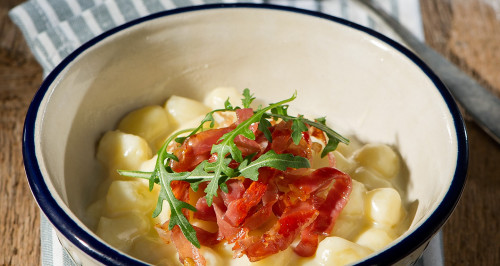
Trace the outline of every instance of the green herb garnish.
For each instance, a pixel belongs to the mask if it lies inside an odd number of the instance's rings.
[[[200,244],[196,236],[196,232],[183,213],[183,209],[196,211],[196,207],[175,198],[170,182],[177,180],[189,182],[193,190],[197,191],[200,182],[209,182],[205,190],[207,203],[210,207],[218,189],[227,192],[226,181],[231,178],[241,176],[256,181],[258,180],[258,170],[262,167],[271,167],[283,171],[289,168],[309,168],[310,164],[308,159],[290,154],[278,154],[271,150],[262,155],[257,160],[252,160],[254,154],[243,158],[242,154],[233,141],[239,135],[254,140],[255,136],[249,126],[255,122],[259,122],[258,128],[271,143],[272,141],[271,133],[268,128],[272,125],[268,119],[281,119],[285,121],[292,121],[292,138],[294,143],[298,144],[302,137],[302,133],[308,130],[307,125],[315,127],[323,131],[328,136],[328,141],[322,153],[322,157],[334,150],[340,142],[348,144],[349,140],[327,126],[325,118],[317,118],[314,122],[301,116],[296,117],[288,115],[288,103],[296,99],[296,92],[290,98],[271,104],[265,108],[259,107],[250,118],[240,123],[236,128],[222,136],[216,145],[212,147],[211,154],[217,153],[217,159],[213,162],[203,161],[192,172],[174,172],[170,166],[171,160],[178,161],[177,157],[172,153],[167,152],[167,148],[172,141],[183,143],[191,136],[203,130],[206,123],[210,122],[209,128],[213,128],[215,122],[213,116],[214,112],[235,111],[242,108],[237,106],[233,107],[227,99],[225,103],[225,108],[211,111],[202,120],[197,128],[184,130],[177,132],[168,139],[159,150],[154,172],[130,171],[118,170],[120,174],[126,176],[147,179],[149,180],[149,189],[152,190],[155,183],[161,186],[156,208],[153,213],[153,217],[157,217],[161,213],[163,201],[168,201],[171,211],[168,229],[172,230],[175,225],[179,226],[183,234],[192,244],[200,249]],[[242,102],[243,108],[249,108],[255,98],[247,88],[243,92]],[[233,160],[241,164],[235,169],[231,168],[229,164]],[[184,137],[179,136],[186,133],[190,133]]]

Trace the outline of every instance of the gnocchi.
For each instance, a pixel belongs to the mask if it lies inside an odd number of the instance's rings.
[[[319,245],[318,249],[313,259],[306,261],[303,265],[307,266],[318,265],[326,266],[327,265],[331,266],[344,265],[352,263],[368,255],[373,252],[368,248],[363,246],[339,237],[326,237]]]
[[[118,130],[141,137],[148,142],[153,149],[156,150],[162,145],[165,136],[172,127],[169,124],[167,113],[161,106],[154,105],[150,106],[147,106],[131,112],[121,120],[118,126]]]
[[[365,206],[367,210],[367,215],[371,220],[377,224],[383,225],[388,227],[392,227],[398,224],[401,220],[403,216],[402,207],[402,202],[401,198],[399,194],[395,189],[391,188],[379,188],[370,191],[366,193]]]
[[[361,165],[374,170],[387,179],[391,179],[398,173],[399,169],[399,158],[393,149],[386,145],[378,144],[367,144],[355,153],[354,159]]]
[[[96,233],[106,242],[120,250],[126,252],[130,249],[135,239],[148,232],[150,225],[147,218],[142,215],[132,212],[114,218],[101,217],[99,221]]]
[[[173,95],[167,100],[165,104],[165,108],[169,114],[172,122],[178,126],[184,123],[200,116],[204,115],[211,110],[211,109],[200,102],[192,99],[187,98]]]
[[[141,137],[116,130],[107,132],[104,135],[101,139],[98,145],[96,158],[108,169],[108,175],[115,178],[121,178],[116,171],[117,169],[130,170],[138,169],[142,163],[148,160],[152,157],[152,152],[147,142]]]
[[[224,102],[229,98],[233,105],[237,105],[241,96],[239,92],[232,88],[221,87],[214,90],[207,95],[202,102],[179,96],[171,96],[163,106],[147,106],[131,112],[119,122],[117,130],[106,132],[101,139],[97,148],[97,158],[106,169],[107,180],[102,183],[106,194],[98,199],[88,208],[89,225],[95,225],[96,234],[111,245],[149,263],[175,265],[179,264],[177,252],[173,245],[165,245],[159,237],[154,228],[158,224],[162,224],[170,218],[170,208],[167,202],[163,202],[163,210],[158,217],[152,219],[151,214],[156,206],[160,187],[155,184],[151,192],[147,180],[125,178],[117,174],[117,169],[130,170],[153,171],[157,157],[153,154],[169,134],[177,130],[195,125],[212,109],[224,107]],[[332,154],[337,168],[352,176],[352,190],[348,202],[340,214],[330,235],[320,241],[315,257],[300,257],[290,248],[256,262],[251,262],[245,257],[233,258],[232,246],[224,242],[212,248],[204,247],[200,250],[209,265],[262,265],[269,264],[292,265],[343,265],[355,262],[385,247],[398,237],[408,227],[402,221],[409,219],[401,193],[394,185],[401,174],[400,168],[402,162],[394,149],[384,144],[362,144],[355,141],[347,147],[342,142]],[[233,114],[214,114],[218,126],[228,125],[237,119]],[[196,221],[196,225],[209,231],[214,229],[210,222]],[[327,158],[322,160],[314,160],[313,169],[332,162]]]

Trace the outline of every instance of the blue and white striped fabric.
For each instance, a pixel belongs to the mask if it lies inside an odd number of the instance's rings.
[[[45,76],[68,55],[81,45],[96,36],[112,28],[134,19],[160,11],[186,6],[214,3],[231,3],[240,2],[261,3],[290,6],[317,11],[344,18],[378,31],[398,41],[398,36],[375,15],[361,5],[354,1],[346,0],[30,0],[11,10],[9,14],[14,23],[20,28],[33,54],[43,68]],[[389,13],[399,20],[419,38],[423,41],[423,33],[418,0],[376,0]],[[41,242],[42,254],[41,259],[42,265],[75,265],[68,254],[61,246],[48,219],[42,213],[41,222]],[[416,265],[443,265],[441,233],[432,240],[423,258]]]
[[[185,6],[224,2],[228,3],[243,2],[263,3],[292,6],[321,12],[345,18],[360,24],[374,29],[393,38],[397,39],[396,35],[377,18],[356,2],[345,0],[31,0],[14,8],[9,14],[12,19],[21,30],[28,44],[36,58],[43,68],[46,75],[52,69],[66,56],[82,44],[103,32],[131,20],[160,11]],[[379,0],[380,4],[391,14],[400,20],[419,37],[423,40],[423,34],[419,12],[419,0]]]

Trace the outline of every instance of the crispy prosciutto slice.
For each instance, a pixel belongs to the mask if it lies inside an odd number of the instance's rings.
[[[216,222],[216,216],[215,211],[213,206],[208,206],[206,199],[206,197],[200,197],[197,201],[196,206],[195,206],[197,210],[193,215],[194,218],[205,221],[209,221]]]
[[[273,205],[278,201],[279,197],[279,193],[277,186],[273,183],[268,183],[266,190],[262,198],[262,200],[256,211],[253,213],[248,215],[244,222],[243,227],[250,229],[248,230],[253,230],[257,229],[267,222],[275,216],[272,210]]]
[[[243,194],[241,198],[236,199],[230,202],[224,215],[223,219],[231,225],[234,226],[239,226],[245,219],[249,213],[251,209],[259,203],[267,189],[267,185],[262,183],[258,181],[254,181]]]
[[[306,230],[302,231],[300,243],[293,249],[298,255],[306,257],[314,255],[319,243],[319,236],[328,236],[332,231],[335,221],[346,204],[352,188],[352,181],[348,175],[334,168],[326,167],[317,170],[317,171],[321,170],[323,174],[330,176],[335,180],[327,195],[324,199],[314,195],[314,208],[318,210],[319,214],[312,224],[307,227]]]
[[[245,237],[248,233],[248,229],[244,227],[235,227],[228,223],[224,218],[225,211],[226,209],[221,200],[214,200],[213,204],[216,215],[217,222],[219,229],[219,239],[225,239],[229,243],[233,243],[240,238]]]
[[[178,156],[179,162],[173,161],[171,166],[174,171],[177,172],[191,171],[199,164],[203,161],[208,159],[212,156],[210,152],[214,144],[226,133],[230,132],[234,127],[225,127],[227,128],[214,129],[201,132],[190,137],[178,148],[174,150],[174,155]]]
[[[306,158],[310,160],[312,156],[311,147],[311,142],[309,136],[307,132],[303,132],[302,138],[297,146],[293,141],[292,136],[292,128],[291,130],[292,123],[291,121],[287,122],[282,121],[273,127],[272,136],[272,142],[270,148],[279,154],[288,153]]]
[[[250,261],[256,261],[285,249],[290,245],[292,241],[300,235],[300,242],[294,250],[298,255],[305,256],[310,256],[314,255],[318,245],[319,236],[327,236],[333,228],[335,220],[346,203],[351,190],[351,180],[348,175],[336,169],[330,167],[326,167],[315,170],[293,170],[289,173],[284,173],[285,177],[289,177],[290,184],[294,189],[282,195],[282,205],[285,205],[283,213],[273,228],[267,232],[259,239],[255,237],[238,241],[238,247],[237,251],[247,255]],[[331,188],[325,198],[321,197],[329,185]],[[307,193],[308,197],[303,196]]]
[[[244,109],[240,109],[236,110],[237,119],[236,124],[239,124],[246,120],[250,118],[254,113],[252,108],[242,108]]]
[[[310,204],[306,202],[298,202],[297,204],[286,209],[284,213],[270,230],[260,236],[253,236],[242,239],[237,242],[235,246],[235,251],[246,255],[250,261],[257,261],[266,257],[284,250],[289,247],[302,230],[310,224],[318,216],[318,211],[310,208]]]
[[[183,264],[192,265],[198,265],[196,266],[206,265],[206,261],[200,252],[201,251],[185,238],[177,224],[171,231],[168,235],[168,221],[162,225],[155,228],[157,231],[161,239],[167,244],[169,244],[171,240],[178,250],[179,259]]]
[[[257,181],[238,177],[229,179],[225,182],[227,190],[223,191],[219,189],[210,207],[203,193],[189,193],[189,183],[182,181],[172,181],[172,188],[177,199],[196,204],[196,212],[187,211],[183,214],[189,219],[195,218],[202,221],[217,222],[217,232],[209,232],[193,225],[199,241],[203,246],[212,246],[222,241],[234,244],[235,257],[246,255],[250,261],[256,261],[289,248],[294,241],[299,240],[294,250],[299,256],[313,256],[322,237],[329,235],[339,214],[346,204],[351,190],[351,180],[348,175],[332,167],[316,169],[297,169],[289,168],[283,171],[268,167],[259,168]],[[319,130],[310,128],[304,132],[298,144],[294,143],[292,137],[292,122],[278,121],[268,128],[273,141],[268,140],[258,128],[258,123],[254,123],[248,128],[256,135],[254,140],[239,135],[233,141],[244,156],[252,155],[254,160],[271,149],[278,154],[291,154],[312,160],[312,152],[318,152],[312,141],[312,137],[326,144],[324,133]],[[252,108],[236,109],[237,119],[235,124],[229,127],[204,131],[190,137],[173,151],[179,160],[171,163],[172,169],[177,172],[192,170],[204,160],[211,162],[216,161],[218,154],[211,154],[211,148],[220,141],[221,137],[254,114]],[[203,266],[206,262],[197,248],[187,240],[176,225],[170,233],[165,224],[156,228],[161,238],[166,242],[172,241],[178,249],[180,262],[188,262]],[[235,169],[240,165],[234,160],[228,165]],[[203,190],[207,186],[208,181],[198,185]]]
[[[244,183],[240,180],[235,179],[231,179],[226,182],[227,188],[228,186],[228,190],[229,191],[225,192],[220,191],[219,195],[223,202],[226,207],[233,201],[238,199],[242,197],[245,192],[245,188]]]

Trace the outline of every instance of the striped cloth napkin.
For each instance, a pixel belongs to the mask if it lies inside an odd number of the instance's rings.
[[[42,65],[45,76],[68,55],[81,45],[96,36],[112,28],[137,18],[161,11],[186,6],[198,5],[214,3],[233,3],[237,2],[270,4],[290,6],[317,11],[344,18],[380,32],[393,39],[400,41],[399,37],[375,15],[363,6],[354,1],[344,0],[30,0],[10,10],[9,16],[21,30],[36,60]],[[376,0],[386,11],[397,19],[419,38],[424,40],[418,0]],[[41,265],[76,265],[59,243],[54,229],[46,217],[41,213]],[[442,242],[442,237],[440,232],[431,242],[425,253],[416,265],[443,265]]]
[[[356,2],[345,0],[31,0],[10,11],[9,15],[14,22],[21,30],[31,50],[47,75],[63,58],[87,41],[105,31],[129,21],[156,12],[191,5],[226,2],[224,3],[245,2],[262,3],[292,6],[300,8],[318,11],[344,18],[376,30],[398,41],[397,35],[378,18]],[[392,15],[397,18],[417,36],[423,40],[423,35],[418,0],[378,0],[383,7]]]

